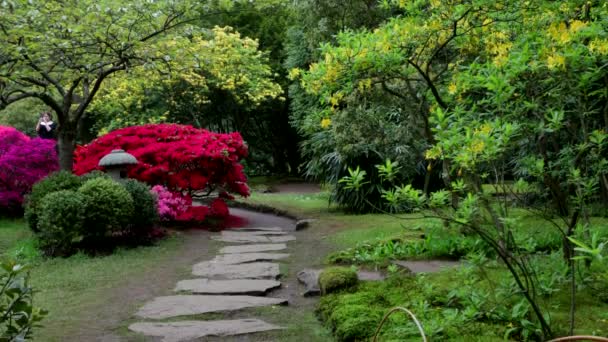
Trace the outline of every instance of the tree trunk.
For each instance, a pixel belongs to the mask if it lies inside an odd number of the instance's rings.
[[[67,127],[61,127],[58,133],[58,145],[59,163],[60,169],[72,172],[73,162],[73,156],[75,148],[76,130],[71,130]]]

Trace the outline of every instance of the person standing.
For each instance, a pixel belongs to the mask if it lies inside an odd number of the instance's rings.
[[[39,137],[43,139],[54,139],[55,132],[57,125],[52,119],[50,112],[43,112],[40,116],[36,129]]]

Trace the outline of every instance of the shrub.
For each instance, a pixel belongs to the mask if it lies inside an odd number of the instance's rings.
[[[161,185],[157,185],[151,188],[151,192],[157,197],[157,209],[160,220],[169,221],[174,220],[188,210],[192,203],[191,198],[183,196],[177,193],[169,191],[168,189]]]
[[[38,217],[40,201],[47,195],[53,192],[63,190],[76,190],[81,186],[82,182],[80,178],[66,171],[60,171],[51,174],[34,185],[30,194],[26,197],[25,204],[25,217],[30,227],[34,232],[38,232]]]
[[[47,195],[40,201],[38,209],[39,218],[38,227],[39,231],[38,236],[40,246],[47,255],[56,256],[62,255],[63,256],[71,254],[74,250],[76,245],[84,239],[86,234],[84,230],[85,216],[85,196],[73,190],[60,190]]]
[[[327,294],[351,287],[357,284],[358,278],[356,271],[350,268],[344,267],[331,267],[323,270],[319,276],[319,284],[322,294]]]
[[[129,193],[123,186],[116,182],[109,179],[101,178],[94,178],[84,183],[77,191],[84,195],[85,211],[85,226],[87,230],[87,235],[98,237],[120,231],[129,224],[129,221],[133,215],[134,209],[133,199]]]
[[[0,341],[21,341],[33,339],[33,328],[46,316],[46,311],[33,306],[33,289],[29,286],[27,268],[23,265],[8,261],[1,264],[0,285]]]
[[[227,205],[224,200],[220,198],[215,198],[211,203],[209,209],[209,215],[215,218],[226,218],[229,214],[229,209]]]
[[[111,177],[106,173],[102,171],[98,170],[93,170],[93,171],[80,175],[82,182],[83,183],[91,179],[100,178],[111,179]]]
[[[124,182],[124,186],[131,196],[133,200],[134,208],[133,214],[129,222],[129,227],[127,233],[134,236],[143,237],[149,233],[158,219],[158,215],[156,199],[149,186],[136,180],[129,179]]]
[[[24,196],[31,191],[33,185],[48,174],[58,169],[57,155],[55,149],[55,141],[36,138],[31,139],[13,128],[0,126],[0,170],[3,170],[0,174],[0,212],[11,214],[21,214]]]
[[[189,126],[173,124],[151,124],[142,126],[133,126],[113,131],[76,150],[74,170],[76,174],[82,174],[97,169],[99,160],[114,149],[121,148],[135,156],[140,163],[131,167],[128,173],[129,177],[134,178],[152,185],[164,185],[173,191],[184,191],[193,192],[206,189],[220,187],[243,196],[248,196],[249,192],[242,166],[238,161],[247,156],[247,148],[239,133],[220,134]]]

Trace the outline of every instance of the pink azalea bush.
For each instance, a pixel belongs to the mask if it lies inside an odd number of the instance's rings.
[[[56,143],[54,140],[35,138],[31,139],[24,134],[11,127],[0,126],[0,212],[11,214],[16,214],[21,212],[24,195],[30,192],[33,184],[46,176],[50,173],[59,169],[57,155],[55,147]]]
[[[183,215],[191,206],[192,202],[191,197],[183,196],[181,194],[169,191],[165,186],[157,185],[151,188],[151,192],[155,194],[157,198],[157,206],[160,219],[164,221],[172,221]]]

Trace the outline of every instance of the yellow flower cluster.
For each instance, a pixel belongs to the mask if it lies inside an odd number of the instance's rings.
[[[323,118],[325,119],[322,119],[320,124],[323,129],[327,129],[331,124],[331,119],[327,118]]]

